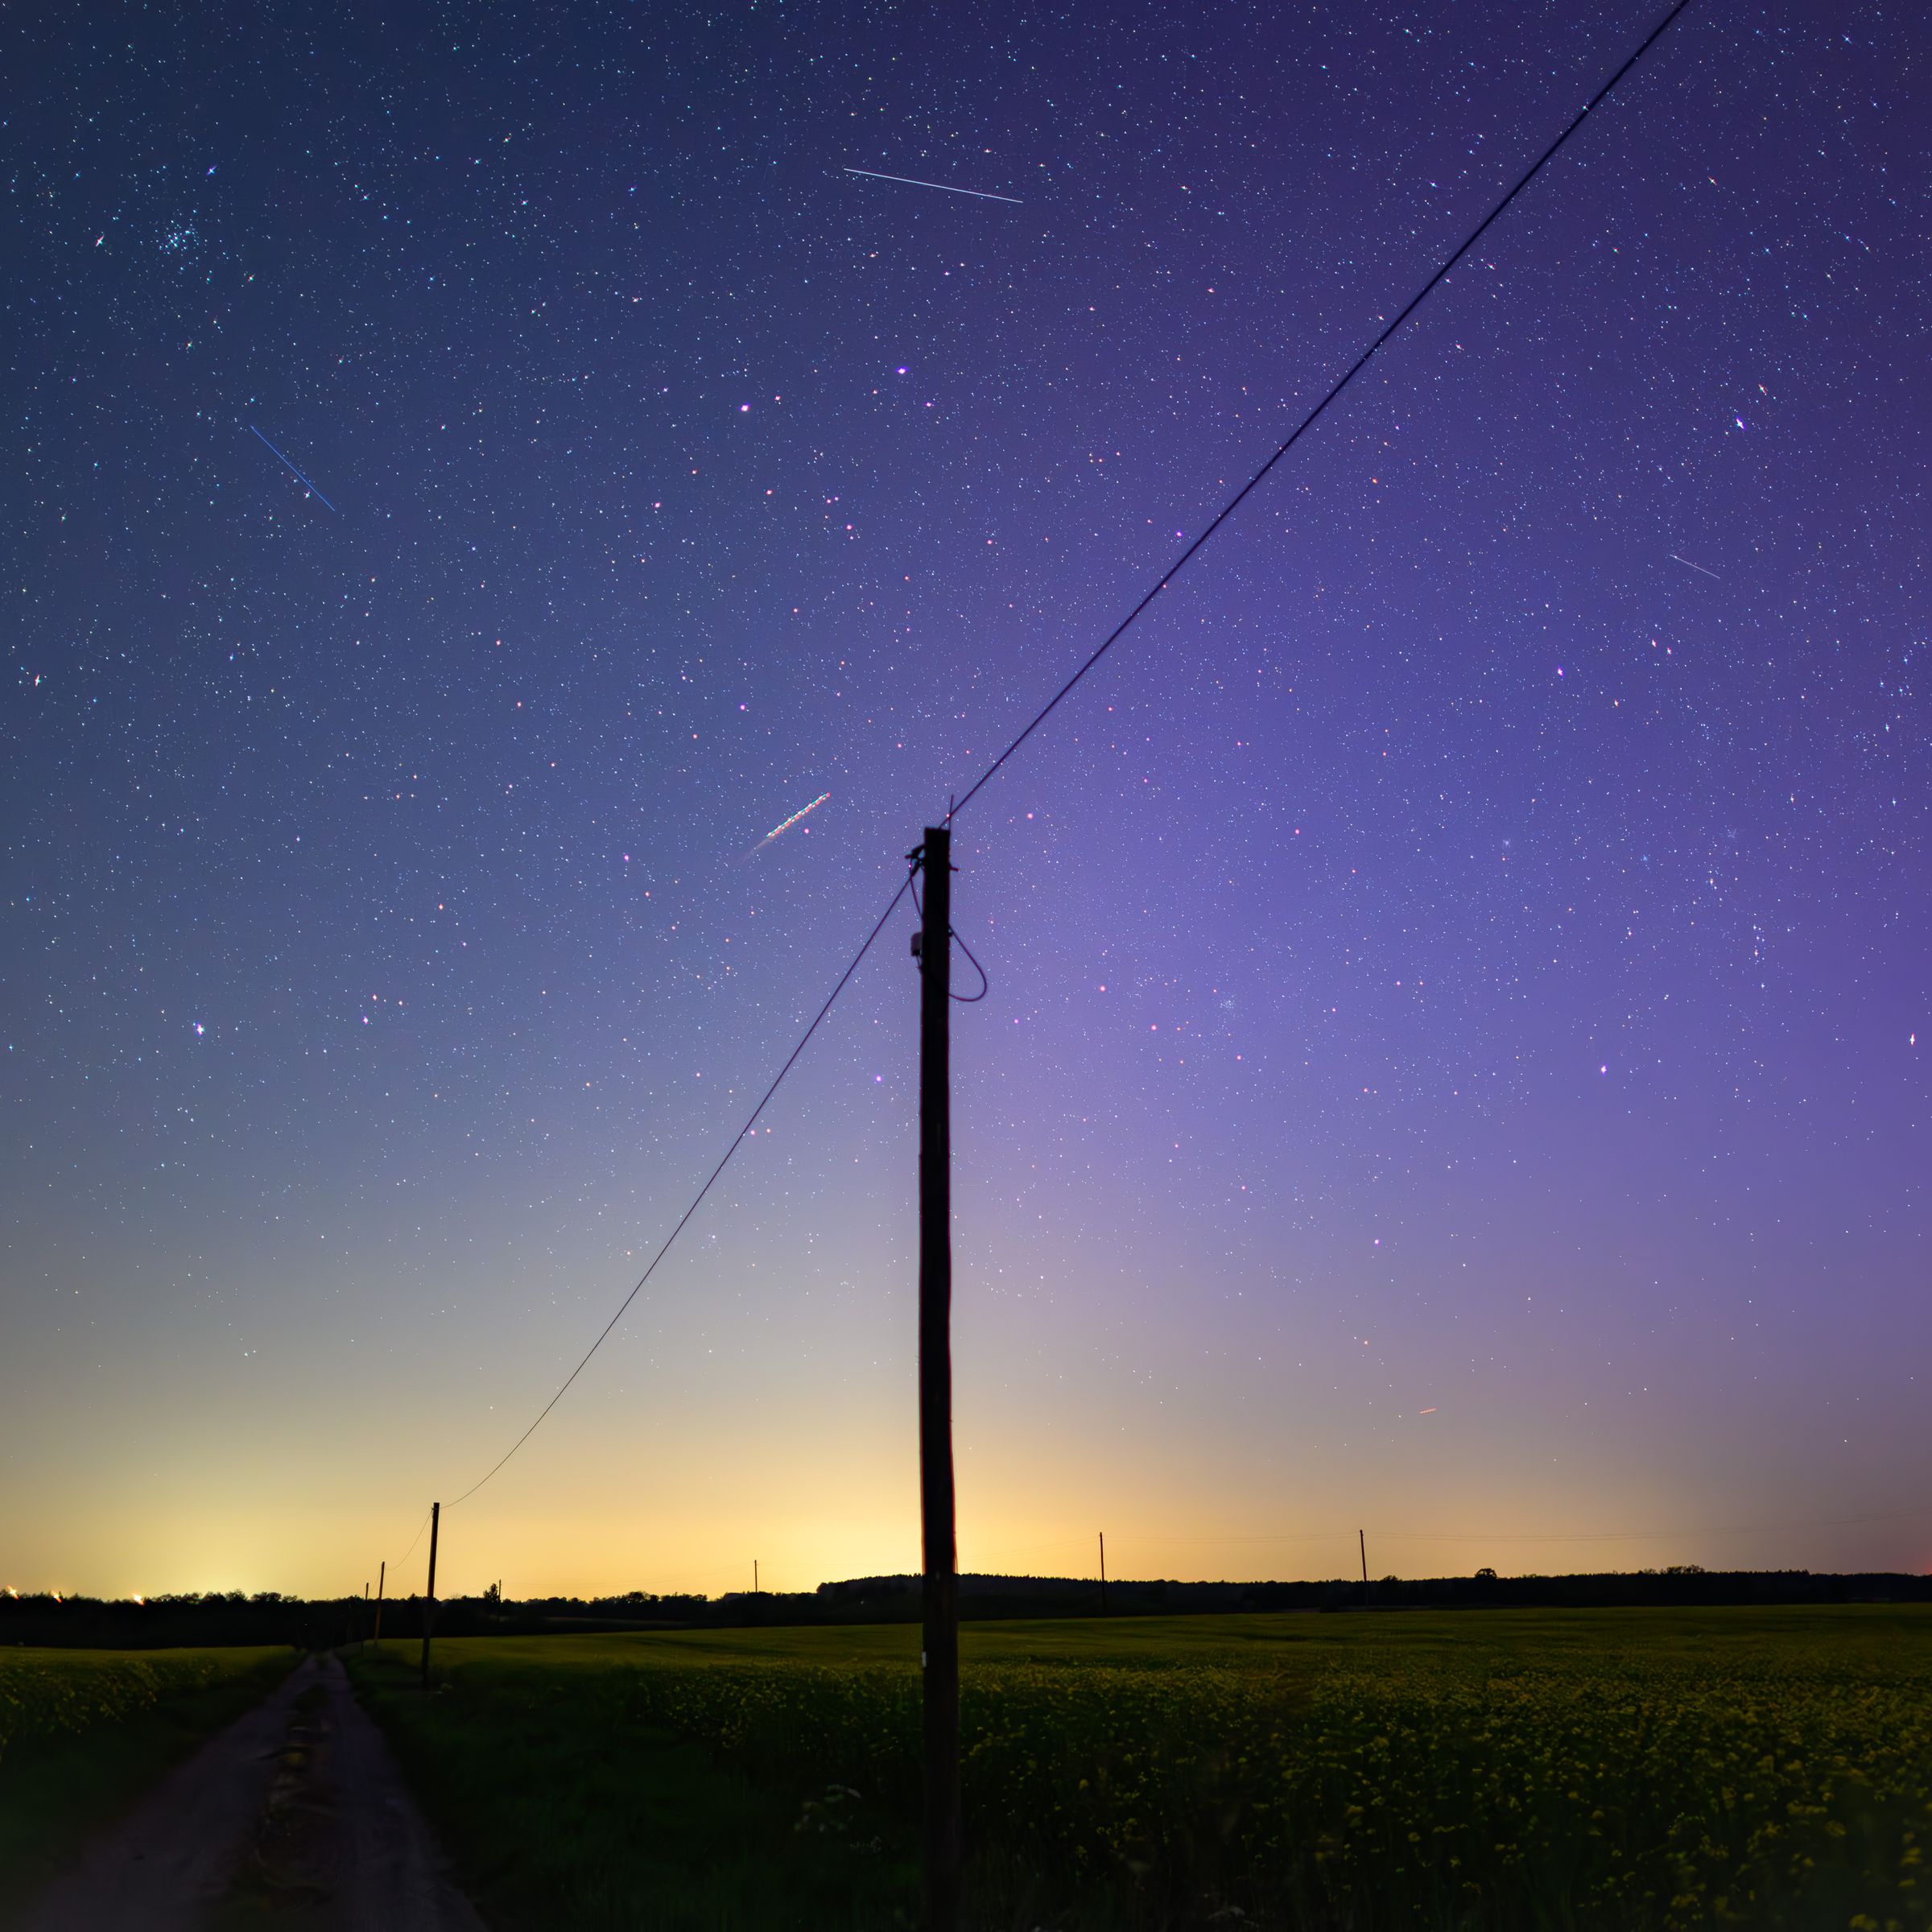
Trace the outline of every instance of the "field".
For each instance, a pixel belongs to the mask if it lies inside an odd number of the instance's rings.
[[[1868,1608],[1142,1619],[968,1626],[962,1697],[972,1926],[997,1929],[1269,1926],[1315,1932],[1424,1927],[1913,1929],[1932,1926],[1920,1859],[1932,1824],[1932,1612]],[[455,1641],[438,1645],[438,1690],[426,1700],[407,1687],[402,1645],[357,1667],[485,1909],[504,1926],[867,1928],[914,1922],[918,1795],[916,1630],[869,1628]]]
[[[295,1653],[283,1648],[126,1652],[0,1648],[0,1924],[58,1867],[90,1827],[112,1816],[200,1740],[258,1700],[294,1664]]]

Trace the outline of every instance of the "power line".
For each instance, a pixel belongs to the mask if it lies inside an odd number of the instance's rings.
[[[1422,286],[1166,569],[1161,576],[946,813],[948,825],[1105,655],[1307,433],[1629,72],[1686,9],[1691,0],[1675,0],[1670,10],[1475,228],[1439,265]],[[494,1476],[545,1420],[621,1319],[716,1182],[911,886],[909,872],[747,1120],[634,1286],[563,1384],[506,1453],[454,1502],[465,1501]]]
[[[872,947],[910,887],[911,875],[909,872],[750,1113],[736,1133],[725,1151],[637,1282],[574,1368],[528,1427],[481,1478],[454,1500],[449,1508],[468,1500],[497,1474],[548,1416],[623,1316],[729,1163]]]
[[[408,1546],[398,1560],[399,1571],[402,1563],[405,1561],[420,1540],[423,1530],[428,1525],[431,1520],[431,1512],[426,1512]]]
[[[1340,376],[1271,454],[1176,558],[1162,575],[958,800],[949,812],[947,822],[975,796],[1112,648],[1337,399],[1441,283],[1682,14],[1690,0],[1677,0],[1666,14],[1481,221],[1435,270],[1418,291]]]

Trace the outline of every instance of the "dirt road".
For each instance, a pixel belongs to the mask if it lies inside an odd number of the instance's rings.
[[[204,1745],[119,1823],[89,1845],[76,1867],[54,1881],[21,1922],[24,1932],[219,1932],[226,1926],[273,1926],[290,1932],[485,1932],[481,1921],[454,1884],[376,1726],[355,1701],[341,1663],[332,1657],[304,1663],[259,1707]]]

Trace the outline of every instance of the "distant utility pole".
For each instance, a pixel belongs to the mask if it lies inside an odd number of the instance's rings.
[[[1099,1535],[1100,1608],[1103,1615],[1107,1614],[1107,1580],[1104,1549],[1104,1534],[1101,1531]]]
[[[759,1572],[758,1560],[754,1558],[754,1587],[753,1592],[754,1596],[760,1594]]]
[[[1358,1528],[1358,1543],[1360,1550],[1361,1574],[1364,1605],[1368,1604],[1369,1595],[1369,1584],[1365,1553],[1365,1531]]]
[[[384,1591],[386,1583],[386,1559],[382,1560],[379,1567],[374,1634],[374,1641],[379,1644]]]
[[[431,1637],[436,1609],[436,1573],[440,1524],[440,1502],[432,1502],[431,1524],[431,1530],[420,1666],[421,1687],[426,1692],[429,1686]]]
[[[927,828],[919,857],[924,886],[922,927],[914,942],[921,970],[919,1165],[919,1418],[923,1579],[923,1701],[925,1787],[924,1880],[927,1932],[956,1932],[962,1850],[959,1746],[958,1605],[955,1488],[952,1423],[949,1051],[952,866],[948,827]]]

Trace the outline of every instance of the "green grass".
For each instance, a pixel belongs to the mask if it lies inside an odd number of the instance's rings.
[[[1307,1932],[1567,1927],[1631,1932],[1743,1924],[1775,1932],[1914,1932],[1932,1926],[1918,1861],[1932,1823],[1932,1611],[1848,1608],[1143,1618],[971,1625],[962,1635],[972,1925],[994,1930],[1269,1925]],[[458,1641],[438,1645],[440,1692],[382,1701],[431,1806],[505,1925],[696,1929],[887,1926],[911,1918],[918,1810],[917,1630],[870,1627]]]
[[[295,1653],[282,1648],[120,1652],[17,1648],[0,1649],[0,1925],[10,1922],[39,1888],[72,1856],[89,1830],[111,1819],[208,1736],[258,1701],[294,1666]]]
[[[440,1690],[424,1698],[414,1668],[415,1644],[390,1644],[349,1661],[359,1693],[386,1731],[419,1797],[455,1855],[460,1877],[493,1926],[555,1932],[560,1927],[748,1928],[866,1928],[898,1924],[898,1907],[917,1895],[911,1844],[902,1830],[875,1845],[844,1826],[850,1801],[819,1789],[815,1809],[785,1780],[757,1782],[704,1747],[613,1708],[609,1670],[473,1659],[438,1674]]]

